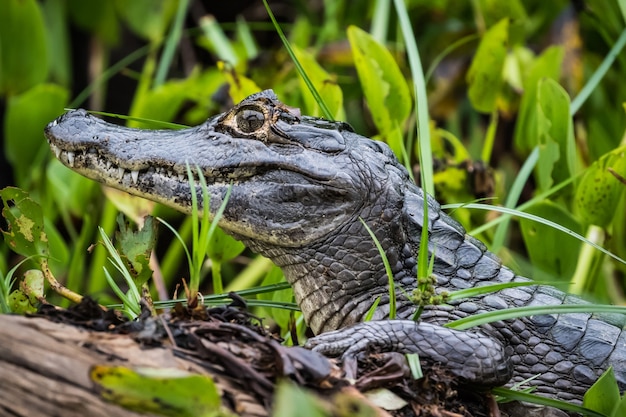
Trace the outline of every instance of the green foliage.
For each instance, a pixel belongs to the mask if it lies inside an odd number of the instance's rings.
[[[16,95],[9,99],[5,116],[4,137],[5,155],[14,168],[14,174],[20,181],[19,186],[29,186],[31,182],[35,181],[43,176],[43,170],[40,162],[49,152],[49,148],[45,142],[41,140],[44,127],[61,112],[68,98],[68,93],[66,89],[53,84],[38,84],[22,94]]]
[[[48,66],[47,62],[49,58],[47,51],[45,38],[46,34],[42,13],[40,8],[35,0],[8,0],[0,2],[0,95],[14,95],[22,92],[46,80]]]
[[[32,200],[25,191],[12,187],[8,187],[0,191],[0,198],[2,199],[4,207],[2,213],[8,224],[8,230],[2,230],[5,242],[14,252],[26,257],[45,257],[49,256],[48,245],[48,239],[44,230],[43,213],[41,206]]]
[[[471,102],[476,110],[487,113],[492,112],[496,107],[496,102],[502,81],[502,69],[504,65],[508,44],[508,34],[509,22],[508,18],[504,18],[485,33],[473,59],[472,64],[467,74],[467,81],[469,85],[468,95]]]
[[[593,163],[584,174],[576,191],[576,198],[577,206],[587,224],[594,224],[606,228],[616,217],[615,208],[626,191],[626,185],[618,179],[626,177],[626,146],[614,150]]]
[[[115,233],[118,211],[136,204],[119,196],[104,198],[98,185],[66,169],[51,156],[41,131],[69,105],[108,109],[104,96],[130,103],[128,126],[146,128],[145,119],[194,125],[219,112],[226,101],[236,102],[261,89],[272,88],[287,105],[302,108],[302,113],[350,122],[358,133],[388,142],[412,174],[419,171],[422,188],[448,203],[463,203],[487,196],[505,209],[487,211],[477,205],[456,206],[455,216],[508,261],[528,257],[533,267],[525,272],[545,282],[574,282],[571,288],[605,302],[625,303],[620,291],[611,291],[607,285],[624,286],[626,249],[624,119],[626,57],[622,52],[626,39],[624,1],[591,2],[579,13],[571,13],[569,3],[560,1],[530,6],[523,1],[426,2],[353,2],[348,14],[346,1],[326,2],[323,15],[309,9],[305,1],[294,9],[293,23],[279,20],[222,22],[219,17],[193,20],[188,1],[162,0],[113,1],[7,0],[0,3],[0,94],[3,99],[4,153],[19,189],[3,189],[4,215],[10,228],[3,232],[7,244],[0,248],[0,307],[6,313],[11,293],[30,306],[34,300],[18,286],[17,276],[36,265],[53,288],[58,288],[50,269],[73,290],[111,300],[106,282],[119,282],[118,275],[103,271],[114,251],[98,244],[88,253],[90,245]],[[171,294],[182,278],[194,277],[192,287],[204,294],[237,289],[267,311],[284,330],[292,330],[293,291],[285,288],[281,272],[263,259],[240,260],[252,256],[214,225],[181,220],[177,215],[157,205],[157,214],[175,226],[184,248],[174,239],[159,256],[164,288]],[[136,293],[113,287],[125,304],[138,301],[140,283],[148,276],[147,259],[152,237],[130,235],[116,267]],[[90,74],[70,60],[77,56],[68,34],[73,27],[89,40]],[[115,77],[136,83],[133,95],[112,87]],[[421,279],[428,277],[429,258],[425,246],[419,262]],[[268,48],[264,37],[279,30],[283,44]],[[142,43],[136,51],[124,49],[130,32]],[[136,220],[154,208],[139,204],[131,218]],[[80,79],[89,79],[91,84],[73,98]],[[191,272],[180,265],[187,245]],[[624,401],[613,397],[601,401],[624,408]],[[205,218],[204,206],[199,201],[196,216]],[[223,295],[215,295],[211,303],[229,302]],[[196,50],[211,59],[195,59]],[[475,191],[484,181],[488,192]],[[196,187],[202,187],[202,175],[196,176]],[[141,269],[139,279],[127,270]],[[47,299],[62,303],[46,290]],[[503,320],[498,315],[477,320]],[[430,70],[425,78],[421,62]],[[508,236],[521,236],[519,244]],[[511,314],[537,314],[536,310]],[[133,248],[137,238],[143,247]]]
[[[403,75],[390,52],[366,32],[352,25],[347,31],[348,38],[351,44],[354,61],[365,98],[366,98],[372,113],[372,117],[383,139],[388,142],[398,157],[404,161],[406,152],[402,132],[403,127],[410,113],[412,102],[408,86]]]
[[[137,231],[132,230],[129,223],[125,221],[121,214],[117,218],[118,230],[115,235],[117,244],[116,246],[121,258],[132,277],[135,286],[139,288],[147,282],[151,277],[153,272],[150,268],[149,264],[150,260],[150,255],[156,243],[157,225],[151,216],[145,218],[143,226]]]
[[[587,408],[598,412],[608,417],[616,417],[623,416],[626,409],[626,396],[621,397],[620,391],[615,379],[613,368],[611,367],[603,374],[585,394],[583,401],[583,406]]]
[[[311,417],[328,417],[332,415],[326,408],[322,402],[312,394],[289,382],[285,381],[278,384],[275,400],[273,417],[289,417],[299,415],[304,410],[306,410],[306,414]]]
[[[99,365],[92,368],[90,377],[99,388],[103,398],[129,410],[165,416],[188,417],[223,417],[234,416],[230,412],[222,409],[219,391],[213,379],[209,376],[190,373],[178,369],[148,368],[132,369],[120,366],[111,366]]]

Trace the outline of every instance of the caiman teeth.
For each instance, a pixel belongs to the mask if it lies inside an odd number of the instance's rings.
[[[68,164],[70,167],[74,167],[75,155],[75,153],[73,152],[69,152],[69,150],[66,154],[68,162]]]
[[[57,145],[50,143],[50,147],[56,157],[69,167],[82,169],[90,164],[96,165],[95,171],[99,166],[100,174],[104,174],[114,180],[121,182],[125,182],[124,177],[126,173],[130,174],[126,179],[134,185],[138,185],[140,176],[146,175],[149,176],[156,175],[163,177],[172,181],[177,180],[181,183],[188,183],[189,179],[185,173],[176,172],[174,168],[159,166],[152,166],[147,168],[137,169],[129,169],[118,166],[115,162],[98,156],[96,149],[92,148],[85,150],[76,150],[72,151],[64,150]],[[194,173],[194,183],[199,183],[198,175]]]
[[[54,152],[57,159],[59,159],[60,156],[62,151],[61,150],[59,147],[52,145],[52,148]]]

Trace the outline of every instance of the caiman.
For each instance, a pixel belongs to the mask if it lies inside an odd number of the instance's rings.
[[[478,240],[466,234],[462,226],[441,210],[440,205],[411,180],[408,173],[386,144],[356,134],[348,124],[305,116],[280,102],[270,89],[250,96],[225,113],[210,118],[200,126],[178,130],[144,130],[121,127],[98,119],[83,110],[70,111],[45,127],[46,136],[55,155],[63,164],[91,179],[190,213],[192,201],[186,166],[199,167],[207,183],[213,214],[232,186],[230,197],[219,223],[223,229],[281,267],[310,328],[317,336],[308,341],[308,347],[326,354],[354,358],[357,353],[373,347],[388,351],[417,352],[425,364],[440,364],[464,381],[483,386],[496,386],[531,379],[525,383],[543,395],[576,402],[609,366],[613,367],[622,392],[626,386],[626,316],[617,314],[547,314],[497,322],[464,331],[442,327],[445,323],[477,313],[523,306],[547,306],[585,302],[549,286],[537,285],[510,288],[469,299],[425,308],[418,322],[411,320],[417,306],[407,297],[416,287],[416,262],[423,223],[423,202],[428,201],[428,252],[435,255],[433,273],[438,291],[453,291],[488,284],[527,281],[508,268]],[[389,261],[395,283],[397,302],[397,319],[390,319],[389,284],[382,256],[360,218],[373,230]],[[380,300],[371,321],[362,321],[376,300]]]

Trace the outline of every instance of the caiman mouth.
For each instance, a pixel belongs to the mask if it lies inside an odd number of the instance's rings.
[[[70,111],[49,124],[44,131],[52,151],[61,162],[78,173],[112,187],[175,207],[184,211],[190,210],[188,168],[196,184],[201,182],[201,177],[210,186],[224,189],[230,184],[260,181],[283,188],[290,194],[295,188],[320,187],[339,194],[349,176],[324,163],[326,158],[317,149],[308,147],[312,144],[333,154],[343,149],[342,137],[334,130],[291,117],[290,124],[278,119],[265,122],[265,129],[257,129],[250,133],[243,133],[236,130],[243,122],[234,120],[242,113],[233,111],[212,117],[199,126],[177,130],[147,130],[128,128],[106,122],[81,110]],[[274,138],[276,130],[285,133],[281,138]],[[243,107],[250,114],[250,104]]]

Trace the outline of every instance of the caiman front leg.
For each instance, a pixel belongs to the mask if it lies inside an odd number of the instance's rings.
[[[466,382],[488,387],[503,385],[509,381],[513,373],[513,367],[502,343],[479,332],[460,331],[426,323],[419,323],[409,320],[383,320],[359,323],[342,329],[321,334],[308,340],[305,347],[329,356],[341,356],[344,361],[354,359],[359,353],[369,350],[395,351],[405,353],[417,353],[421,359],[430,364],[440,363]]]

